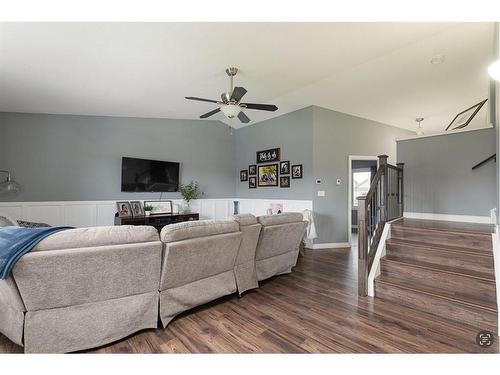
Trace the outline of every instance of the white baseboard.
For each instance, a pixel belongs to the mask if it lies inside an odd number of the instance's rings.
[[[336,243],[328,243],[310,244],[306,244],[306,248],[309,249],[321,249],[340,248],[350,248],[351,244],[348,242],[338,242]]]
[[[477,223],[492,224],[492,218],[489,216],[482,216],[460,215],[441,214],[431,213],[424,213],[408,212],[404,212],[404,218],[410,218],[428,220],[438,220],[460,222],[466,222]]]

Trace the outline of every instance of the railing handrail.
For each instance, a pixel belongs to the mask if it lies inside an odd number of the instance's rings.
[[[366,296],[368,292],[367,280],[372,267],[383,230],[386,222],[402,216],[403,214],[403,171],[404,163],[398,163],[396,167],[387,163],[387,155],[379,155],[379,167],[371,183],[370,188],[366,196],[361,197],[357,197],[358,201],[358,294],[361,296]],[[397,199],[395,203],[392,199],[395,195]],[[391,190],[396,186],[396,192]]]

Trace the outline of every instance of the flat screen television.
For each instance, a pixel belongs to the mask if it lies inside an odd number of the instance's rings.
[[[176,162],[172,162],[122,157],[122,171],[121,192],[177,192],[179,188],[179,178],[180,164]]]

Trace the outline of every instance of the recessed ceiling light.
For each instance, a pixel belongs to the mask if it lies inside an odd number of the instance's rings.
[[[437,65],[442,64],[445,60],[446,59],[445,55],[440,54],[436,54],[431,58],[430,63],[433,65]]]

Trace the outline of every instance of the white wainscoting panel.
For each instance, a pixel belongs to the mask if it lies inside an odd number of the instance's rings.
[[[47,223],[51,225],[68,225],[78,227],[105,226],[114,225],[114,216],[116,212],[116,201],[55,201],[53,202],[0,202],[0,213],[4,213],[15,219]],[[312,210],[312,201],[302,200],[234,199],[199,199],[191,203],[192,212],[200,212],[200,219],[225,219],[233,215],[234,201],[239,201],[239,213],[251,213],[257,216],[265,215],[271,204],[278,203],[283,204],[284,212],[301,212],[306,209]],[[172,202],[177,205],[183,207],[183,201],[179,199]]]

